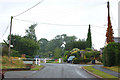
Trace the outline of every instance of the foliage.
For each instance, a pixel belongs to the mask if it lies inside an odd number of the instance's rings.
[[[6,44],[2,44],[2,46],[3,46],[1,50],[2,50],[2,56],[7,56],[9,51],[8,50],[8,46]]]
[[[35,70],[39,70],[45,66],[42,65],[38,66],[40,65],[35,65],[35,67],[30,69],[30,70],[34,71]]]
[[[30,56],[33,57],[31,56],[36,55],[38,50],[39,50],[39,46],[37,42],[35,40],[27,38],[22,37],[18,35],[13,35],[12,33],[11,38],[11,45],[13,45],[11,56],[20,56],[22,54],[27,54],[25,55]],[[8,35],[8,39],[9,41],[9,37]]]
[[[55,57],[55,53],[54,52],[56,48],[58,48],[62,49],[62,51],[60,55],[61,56],[65,55],[63,54],[64,52],[64,47],[62,46],[64,43],[64,46],[66,42],[67,43],[75,41],[76,37],[74,36],[68,36],[65,34],[60,35],[54,36],[56,37],[49,41],[47,39],[43,38],[42,38],[38,41],[40,46],[40,50],[37,52],[39,52],[38,56],[39,55],[42,57],[53,57],[54,58]]]
[[[63,58],[63,61],[66,62],[68,58],[70,52],[69,51],[65,51]]]
[[[23,37],[27,38],[32,39],[36,41],[37,40],[35,32],[35,28],[37,25],[38,24],[33,24],[29,27],[30,28],[26,30],[26,36]]]
[[[65,45],[65,50],[72,50],[74,48],[83,49],[87,48],[86,43],[86,41],[84,40],[78,40],[80,41],[76,41],[68,43]]]
[[[87,37],[87,41],[86,39],[87,44],[87,48],[92,48],[92,44],[91,33],[90,24],[89,27]]]
[[[74,64],[81,64],[79,63],[84,64],[85,64],[91,61],[90,59],[86,59],[82,58],[78,59],[79,58],[73,58],[73,60],[72,60]]]
[[[88,53],[88,50],[85,54],[85,55],[87,58],[96,57],[96,58],[99,57],[100,53],[99,51],[89,51]]]
[[[48,40],[44,38],[42,38],[37,42],[40,44],[40,48],[39,51],[44,53],[48,51],[46,49],[48,42]]]
[[[108,78],[111,79],[109,78],[114,79],[116,78],[117,80],[117,77],[113,76],[102,71],[98,70],[94,68],[92,67],[94,66],[84,66],[84,68],[93,73],[94,74],[95,74],[103,78],[107,78],[106,79]]]
[[[12,51],[10,55],[13,57],[17,57],[15,56],[19,57],[22,55],[19,53],[20,52],[12,49]]]
[[[19,59],[15,60],[13,60],[17,58],[11,58],[13,59],[6,57],[8,56],[3,56],[2,59],[2,68],[25,68],[25,65],[22,60],[17,60]],[[12,59],[12,64],[11,62]]]
[[[118,72],[120,73],[120,69],[119,71],[120,67],[120,66],[111,66],[113,67],[102,66],[105,68],[113,71]]]
[[[57,59],[61,57],[62,51],[60,48],[55,48],[54,53],[54,58]]]
[[[92,51],[92,49],[91,48],[87,48],[84,50],[88,51]]]
[[[115,42],[114,41],[113,33],[114,35],[113,31],[110,19],[110,16],[108,16],[108,26],[106,34],[106,39],[107,43],[111,42]]]
[[[31,56],[36,55],[37,51],[39,48],[39,46],[37,42],[31,39],[23,38],[19,41],[19,43],[20,51],[19,49],[20,53],[25,54]]]
[[[120,65],[120,59],[119,61],[120,57],[120,43],[117,43],[111,42],[104,48],[103,55],[103,62],[104,66],[109,66]]]
[[[74,56],[79,59],[81,57],[80,53],[80,49],[76,48],[74,48],[70,51],[72,56]]]

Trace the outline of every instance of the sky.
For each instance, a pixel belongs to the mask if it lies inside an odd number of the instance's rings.
[[[4,38],[6,41],[8,34],[9,36],[10,28],[10,17],[12,16],[17,16],[13,18],[12,33],[13,34],[18,34],[22,36],[26,35],[25,34],[25,30],[29,28],[29,26],[35,23],[37,23],[38,24],[35,29],[36,35],[38,40],[41,38],[45,38],[49,40],[53,39],[56,35],[66,34],[69,36],[75,36],[79,39],[85,39],[87,38],[88,26],[90,23],[91,27],[92,39],[92,43],[94,48],[99,50],[102,47],[104,47],[106,38],[105,36],[107,28],[107,13],[108,15],[107,8],[107,0],[42,0],[0,0],[0,42],[2,42]],[[113,28],[114,32],[114,36],[117,37],[118,35],[118,3],[120,0],[109,0],[110,1],[110,11],[111,21]],[[15,15],[17,15],[31,7],[38,3],[38,2],[42,1],[40,4],[28,11],[18,16]],[[33,22],[20,21],[23,20],[31,21]]]

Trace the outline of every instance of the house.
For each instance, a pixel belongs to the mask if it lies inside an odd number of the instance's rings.
[[[120,43],[120,37],[114,37],[114,42]]]

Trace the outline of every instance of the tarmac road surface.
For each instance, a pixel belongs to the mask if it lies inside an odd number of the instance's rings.
[[[82,65],[78,64],[80,65],[74,64],[58,64],[46,63],[42,63],[40,64],[45,66],[42,70],[38,71],[9,71],[5,73],[5,78],[95,78],[95,77],[85,71],[80,67],[85,66],[87,65]]]

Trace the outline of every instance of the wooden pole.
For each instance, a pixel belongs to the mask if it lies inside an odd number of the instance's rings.
[[[9,42],[9,51],[8,56],[10,59],[11,47],[11,36],[12,26],[12,22],[13,16],[11,16],[10,29]]]

